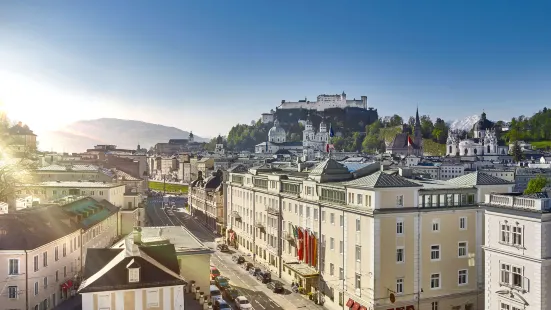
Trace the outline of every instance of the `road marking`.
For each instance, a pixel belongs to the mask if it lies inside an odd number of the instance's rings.
[[[258,305],[264,309],[266,309],[261,303],[256,300],[255,301]]]

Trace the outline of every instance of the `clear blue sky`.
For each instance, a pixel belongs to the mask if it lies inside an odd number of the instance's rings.
[[[45,130],[79,119],[106,117],[129,118],[175,126],[205,136],[225,134],[234,123],[247,123],[273,108],[282,100],[314,99],[319,93],[339,93],[344,90],[350,97],[368,96],[370,106],[377,108],[381,116],[397,113],[406,118],[414,114],[417,103],[421,113],[449,120],[480,113],[484,108],[490,119],[506,119],[523,114],[529,116],[546,105],[551,107],[551,3],[529,1],[448,1],[284,1],[238,0],[150,1],[4,1],[0,2],[0,100],[19,118],[26,118],[30,125]]]

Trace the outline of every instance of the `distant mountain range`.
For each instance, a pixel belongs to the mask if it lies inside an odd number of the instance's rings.
[[[169,139],[187,139],[189,136],[189,132],[173,127],[166,126],[139,121],[110,118],[78,121],[70,124],[59,130],[43,133],[38,136],[40,150],[47,151],[53,150],[59,152],[82,152],[99,144],[113,144],[122,149],[135,149],[139,143],[142,148],[149,148],[160,142],[168,142]],[[194,140],[198,142],[208,142],[209,139],[199,137],[194,134]]]
[[[469,131],[473,128],[474,124],[480,120],[481,116],[479,115],[471,115],[473,116],[469,116],[462,119],[455,120],[449,123],[450,129],[451,130],[460,130]]]

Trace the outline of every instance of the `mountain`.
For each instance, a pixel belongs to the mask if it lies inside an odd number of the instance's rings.
[[[122,149],[135,149],[139,143],[142,148],[148,148],[160,142],[168,142],[169,139],[187,139],[189,136],[189,132],[173,127],[166,126],[139,121],[110,118],[100,118],[102,119],[86,120],[74,122],[57,131],[52,131],[41,134],[37,137],[39,141],[39,149],[46,151],[52,150],[60,152],[82,152],[87,149],[92,148],[97,144],[113,144]],[[193,135],[196,142],[207,142],[210,140]]]
[[[463,118],[464,119],[455,120],[450,123],[450,130],[460,130],[469,131],[473,128],[474,124],[480,120],[480,115],[473,115]]]

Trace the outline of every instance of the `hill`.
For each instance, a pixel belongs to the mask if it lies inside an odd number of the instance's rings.
[[[86,120],[74,122],[57,131],[47,132],[38,136],[39,144],[39,148],[44,151],[49,150],[69,152],[82,152],[89,148],[97,144],[112,144],[116,145],[120,148],[135,149],[139,143],[142,148],[148,148],[160,142],[168,142],[169,139],[187,139],[189,136],[189,132],[173,127],[133,120],[129,120],[110,118],[100,118],[102,119]],[[195,141],[202,142],[208,142],[208,140],[194,135]]]

